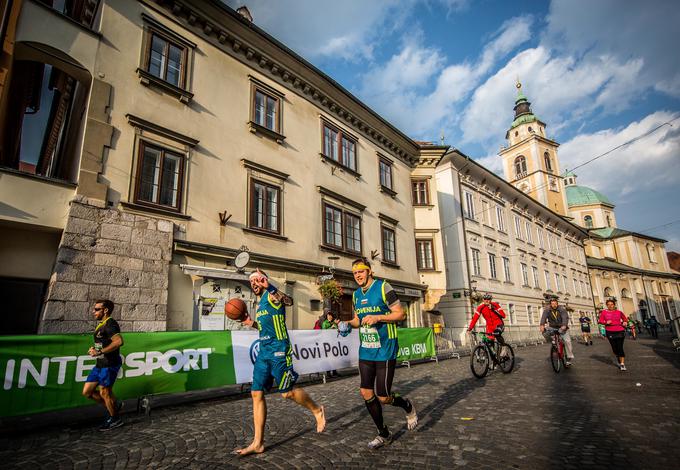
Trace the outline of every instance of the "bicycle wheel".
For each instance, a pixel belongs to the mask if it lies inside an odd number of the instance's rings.
[[[482,378],[486,376],[488,372],[490,363],[489,355],[486,349],[483,345],[477,345],[473,351],[471,357],[470,367],[472,372],[474,376],[478,378]]]
[[[560,372],[562,363],[559,354],[557,347],[554,345],[552,345],[550,354],[551,362],[553,368],[556,374]]]
[[[511,372],[513,370],[515,362],[515,357],[514,352],[512,348],[508,343],[500,347],[498,360],[501,371],[506,374]]]

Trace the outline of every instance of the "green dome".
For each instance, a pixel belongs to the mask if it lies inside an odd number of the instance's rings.
[[[514,119],[511,125],[511,129],[516,127],[522,124],[534,122],[538,120],[538,118],[533,114],[523,114]]]
[[[569,207],[582,205],[599,204],[605,204],[614,207],[614,205],[606,196],[599,192],[590,188],[583,186],[571,185],[566,187],[566,194],[567,202]]]

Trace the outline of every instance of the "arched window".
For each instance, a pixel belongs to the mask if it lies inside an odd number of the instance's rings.
[[[584,218],[584,223],[586,228],[592,228],[593,226],[593,221],[592,216],[588,215],[587,214]]]
[[[609,213],[608,215],[607,213],[606,218],[607,227],[611,227],[611,221]]]
[[[647,251],[648,253],[649,261],[653,263],[657,263],[656,262],[655,250],[653,244],[650,243],[646,245]]]
[[[610,287],[606,287],[604,290],[604,294],[605,300],[610,297],[612,297],[612,290]]]
[[[548,152],[546,151],[544,154],[544,160],[545,166],[547,171],[552,172],[553,170],[550,156]]]
[[[625,288],[623,288],[621,292],[621,298],[631,298],[629,290]]]
[[[527,171],[527,168],[526,159],[524,156],[520,155],[514,160],[515,174],[516,178],[520,178],[526,175]]]
[[[531,126],[529,126],[528,129],[529,132],[532,133],[534,132]]]

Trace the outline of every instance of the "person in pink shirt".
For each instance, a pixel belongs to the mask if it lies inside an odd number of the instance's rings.
[[[625,357],[623,346],[625,338],[625,326],[628,320],[624,313],[616,308],[616,299],[610,297],[606,302],[606,309],[601,311],[598,322],[599,324],[604,325],[606,331],[606,335],[610,343],[612,350],[618,361],[618,365],[621,371],[627,371],[624,361]]]

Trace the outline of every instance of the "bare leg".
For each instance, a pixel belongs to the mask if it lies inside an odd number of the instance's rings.
[[[82,395],[87,398],[96,401],[97,403],[104,404],[104,401],[100,394],[98,390],[97,391],[98,382],[86,382],[83,388]]]
[[[251,394],[253,402],[254,437],[253,441],[248,447],[235,450],[235,453],[243,456],[255,453],[260,453],[264,452],[264,438],[263,440],[267,410],[263,391],[252,391]]]
[[[323,407],[316,404],[306,392],[301,388],[294,387],[291,391],[281,394],[283,398],[290,399],[302,406],[303,406],[312,412],[317,422],[317,432],[320,433],[325,431],[326,421]]]
[[[115,397],[111,387],[101,387],[99,393],[103,399],[104,405],[109,413],[109,415],[113,417],[116,416],[115,403]]]

